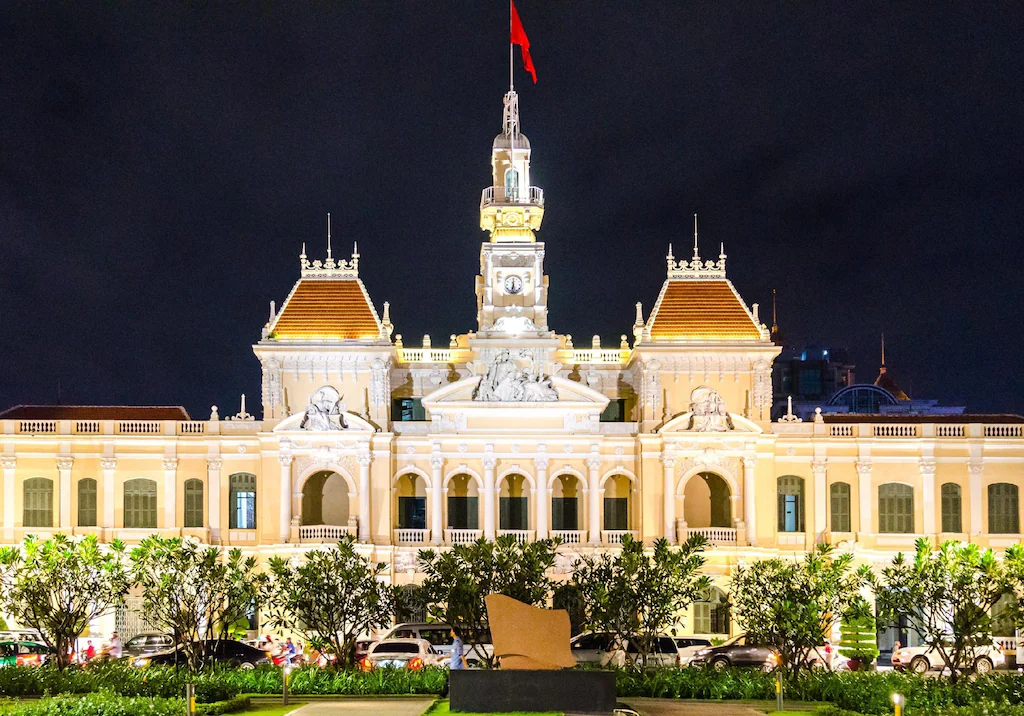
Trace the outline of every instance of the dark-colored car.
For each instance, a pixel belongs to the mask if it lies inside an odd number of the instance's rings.
[[[697,651],[690,663],[694,665],[707,665],[713,668],[725,668],[730,666],[755,667],[766,669],[773,668],[777,662],[777,656],[773,648],[750,643],[745,634],[739,634],[718,646],[705,648]]]
[[[270,658],[267,653],[238,641],[230,640],[206,640],[205,645],[208,660],[221,665],[249,669],[261,664],[270,663]],[[133,660],[133,664],[137,667],[143,667],[153,665],[171,665],[183,663],[185,659],[181,645],[177,648],[138,657]]]
[[[122,657],[131,658],[169,650],[174,646],[174,641],[172,636],[167,634],[153,633],[141,633],[134,636],[125,643],[122,650]]]

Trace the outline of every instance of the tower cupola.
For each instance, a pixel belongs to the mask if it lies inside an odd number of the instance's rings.
[[[529,140],[520,130],[518,95],[513,89],[504,96],[503,128],[492,143],[492,185],[482,191],[480,209],[480,225],[483,230],[491,232],[491,242],[532,242],[536,240],[533,232],[541,227],[544,208],[543,190],[530,184],[530,161],[531,149]]]

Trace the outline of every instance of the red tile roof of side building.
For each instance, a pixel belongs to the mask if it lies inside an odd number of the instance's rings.
[[[0,419],[23,420],[165,420],[188,421],[192,419],[183,406],[108,406],[86,405],[18,405],[0,412]]]

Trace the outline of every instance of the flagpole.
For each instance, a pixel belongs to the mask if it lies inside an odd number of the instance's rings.
[[[516,124],[518,121],[518,116],[514,117],[510,117],[510,136],[509,161],[511,172],[511,176],[516,179],[516,186],[515,193],[518,194],[518,175],[514,163],[514,152],[515,148],[514,131]],[[512,16],[514,5],[514,0],[509,0],[509,17],[510,75],[510,95],[514,93],[514,45],[512,41],[512,24],[513,20]],[[506,185],[506,196],[510,195],[509,189]],[[517,196],[512,195],[512,198],[518,200]],[[510,101],[516,101],[510,96]]]

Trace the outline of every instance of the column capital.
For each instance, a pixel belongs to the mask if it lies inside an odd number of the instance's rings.
[[[669,469],[674,468],[677,458],[676,454],[662,454],[660,460],[664,467]]]
[[[16,455],[2,455],[0,458],[0,467],[5,470],[10,470],[15,469],[17,461]]]
[[[294,455],[291,453],[279,453],[278,459],[280,463],[283,468],[287,468],[291,466],[294,460]]]
[[[57,456],[56,461],[58,470],[64,471],[67,470],[71,470],[74,463],[74,458],[70,456]]]
[[[100,465],[102,470],[112,470],[116,469],[117,461],[117,457],[105,457],[100,459]]]
[[[979,460],[975,461],[970,461],[967,466],[969,474],[973,477],[980,477],[983,471],[984,467],[983,463]]]
[[[208,469],[212,471],[218,471],[222,468],[223,464],[223,459],[220,457],[210,457],[206,459],[208,464]]]
[[[812,472],[816,475],[820,473],[823,474],[827,472],[827,467],[828,465],[826,460],[816,460],[811,463]]]
[[[587,467],[591,470],[598,470],[601,466],[602,462],[600,456],[592,456],[586,459],[586,463]]]
[[[169,458],[163,458],[162,463],[163,469],[168,472],[176,471],[177,467],[179,461],[177,457],[171,457]]]
[[[432,455],[429,460],[430,466],[434,469],[438,470],[443,468],[444,462],[444,458],[439,455]]]
[[[493,470],[496,466],[497,459],[492,455],[486,455],[482,460],[483,467],[487,470]]]
[[[870,476],[872,472],[873,466],[872,462],[868,461],[856,461],[855,466],[856,470],[859,476],[865,477]]]
[[[371,464],[372,460],[372,455],[368,452],[360,453],[356,456],[359,463],[361,467],[367,467]]]
[[[936,461],[932,459],[921,459],[919,463],[919,469],[922,476],[934,476],[936,469]]]
[[[756,467],[757,459],[756,457],[746,456],[742,458],[742,462],[745,469],[752,469]]]
[[[547,470],[550,464],[550,460],[546,455],[534,458],[534,465],[537,470]]]

